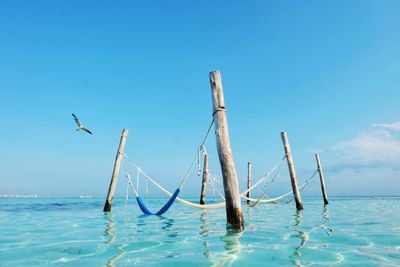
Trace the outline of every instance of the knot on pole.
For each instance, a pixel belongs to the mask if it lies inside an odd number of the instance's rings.
[[[219,107],[213,112],[212,117],[214,117],[216,113],[218,113],[220,111],[226,111],[226,108],[224,107]]]

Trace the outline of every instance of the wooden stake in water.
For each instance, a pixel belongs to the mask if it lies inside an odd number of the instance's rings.
[[[327,195],[325,185],[324,176],[322,168],[320,161],[320,159],[319,154],[315,154],[315,156],[317,164],[318,171],[320,179],[321,188],[324,202],[325,205],[327,205],[329,204]]]
[[[203,205],[205,204],[206,190],[207,183],[208,169],[208,155],[206,151],[204,151],[204,161],[203,168],[202,185],[201,190],[200,201],[199,203]]]
[[[251,166],[251,162],[248,162],[248,166],[247,179],[247,190],[249,190],[247,193],[247,198],[249,198],[251,197],[250,191],[252,191],[248,189],[251,187],[251,183],[252,177],[251,178],[252,171]],[[250,204],[250,200],[248,199],[247,200],[247,204]]]
[[[127,136],[128,136],[128,129],[123,129],[123,130],[120,141],[118,150],[116,156],[114,167],[111,180],[110,183],[106,200],[103,210],[104,212],[108,212],[111,211],[112,203],[118,178],[119,170],[122,157]]]
[[[293,161],[290,147],[286,133],[287,132],[283,132],[281,133],[281,137],[283,144],[288,166],[291,180],[292,189],[296,204],[296,208],[301,211],[303,208],[300,191],[298,187],[297,179],[294,165]]]
[[[209,75],[210,83],[212,94],[213,114],[215,129],[217,147],[223,180],[226,208],[227,222],[231,224],[234,229],[244,230],[244,223],[239,192],[237,175],[236,172],[229,137],[228,126],[222,86],[221,75],[219,71],[212,71]]]

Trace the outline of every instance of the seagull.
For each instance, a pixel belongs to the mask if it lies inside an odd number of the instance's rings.
[[[78,118],[73,114],[71,115],[73,116],[76,123],[78,127],[76,130],[77,131],[82,130],[88,132],[86,133],[92,134],[92,132],[84,126],[82,125],[81,124]]]

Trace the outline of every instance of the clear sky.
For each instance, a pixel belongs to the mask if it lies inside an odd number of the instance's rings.
[[[2,0],[0,6],[0,112],[3,116],[0,134],[0,194],[19,193],[34,193],[49,197],[87,195],[102,196],[106,194],[122,128],[130,128],[125,151],[146,171],[171,191],[175,188],[186,171],[211,120],[211,93],[208,78],[209,71],[219,69],[222,75],[232,147],[241,189],[245,187],[247,160],[253,163],[254,179],[264,174],[284,155],[279,132],[287,131],[300,182],[315,171],[314,153],[319,151],[325,171],[328,195],[400,195],[400,1],[102,1],[12,1]],[[290,190],[287,167],[283,165],[282,172],[269,194],[274,195]],[[220,174],[213,132],[207,142],[212,172]],[[199,196],[200,177],[192,174],[183,192],[184,196]],[[83,123],[95,133],[91,136],[83,132],[76,132],[71,113],[78,115]],[[319,182],[314,180],[303,194],[320,195]],[[125,176],[120,176],[117,195],[122,196],[126,186]],[[156,188],[150,187],[149,196],[160,195]]]

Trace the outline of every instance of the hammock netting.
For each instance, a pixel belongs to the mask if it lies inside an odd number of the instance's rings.
[[[149,215],[159,215],[157,216],[164,214],[172,205],[176,199],[179,193],[180,193],[180,189],[178,187],[168,201],[166,203],[160,210],[155,213],[152,213],[147,207],[144,203],[141,197],[139,196],[136,197],[136,201],[137,201],[139,207],[144,214]]]

